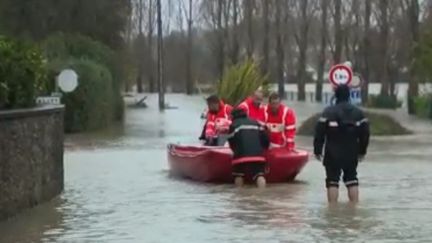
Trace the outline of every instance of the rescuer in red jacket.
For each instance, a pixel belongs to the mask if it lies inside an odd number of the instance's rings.
[[[211,95],[211,96],[207,98],[208,111],[206,116],[206,122],[204,128],[203,133],[200,138],[201,140],[205,140],[205,144],[209,146],[216,146],[223,145],[226,141],[226,139],[222,139],[223,135],[227,135],[231,124],[231,116],[232,108],[230,105],[226,104],[215,95]]]
[[[269,98],[269,104],[265,108],[265,121],[267,129],[269,133],[270,141],[270,148],[286,148],[291,150],[295,148],[296,121],[296,116],[293,110],[282,103],[280,98],[277,93],[272,93]]]
[[[264,95],[262,89],[257,89],[259,90],[255,91],[253,95],[249,97],[241,103],[238,107],[240,109],[244,110],[247,116],[251,119],[256,121],[262,125],[264,125],[265,116],[264,113],[264,105],[262,104],[264,99]]]

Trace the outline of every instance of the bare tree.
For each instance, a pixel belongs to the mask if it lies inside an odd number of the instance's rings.
[[[147,71],[149,86],[149,91],[152,93],[156,91],[156,87],[154,75],[154,66],[153,45],[153,38],[155,21],[154,14],[155,10],[154,1],[152,0],[148,0],[148,18],[147,27],[148,31],[147,36],[148,46],[147,57],[148,73]]]
[[[138,35],[136,43],[138,55],[137,68],[138,72],[136,81],[137,91],[138,93],[142,93],[144,92],[143,85],[144,74],[145,64],[144,59],[145,61],[145,46],[144,25],[145,5],[144,0],[138,0],[135,7],[136,11],[138,26]]]
[[[295,38],[298,48],[299,54],[297,64],[297,72],[298,96],[298,101],[304,101],[306,97],[306,93],[305,86],[307,79],[306,66],[307,68],[307,53],[309,45],[309,37],[311,22],[313,16],[316,10],[315,5],[315,1],[311,0],[303,0],[301,1],[295,1],[294,5],[299,13],[299,16],[297,16],[299,23],[297,23],[297,33],[295,33]]]
[[[328,39],[327,41],[328,31],[328,15],[329,1],[325,0],[321,0],[321,22],[320,37],[321,37],[319,54],[318,63],[317,80],[315,96],[316,101],[321,102],[322,100],[324,72],[326,61],[326,53],[328,45],[327,46]]]
[[[382,83],[381,90],[381,95],[388,96],[390,88],[389,84],[387,68],[388,68],[388,48],[390,27],[389,16],[389,0],[380,0],[378,4],[378,8],[376,12],[376,16],[378,23],[380,33],[379,34],[379,53],[381,58],[380,62],[381,64],[377,71],[377,79]]]
[[[262,20],[263,22],[263,57],[262,68],[262,72],[266,74],[268,72],[269,68],[269,37],[270,28],[269,11],[269,7],[270,1],[268,0],[262,0],[263,10]]]
[[[361,9],[361,3],[364,0],[351,0],[350,4],[351,4],[350,8],[348,12],[348,16],[346,23],[346,28],[344,37],[345,53],[346,59],[352,61],[354,70],[358,69],[361,63],[361,59],[360,50],[361,40],[363,33],[361,26],[362,22]]]
[[[189,96],[190,95],[194,92],[194,82],[192,72],[192,52],[193,38],[192,34],[193,18],[193,1],[189,0],[188,14],[187,15],[188,35],[186,57],[186,92]]]
[[[218,52],[217,56],[218,70],[220,80],[223,76],[225,65],[225,47],[223,23],[223,18],[224,0],[218,0],[217,5],[217,26]]]
[[[401,4],[402,4],[403,8],[407,14],[408,19],[410,24],[411,44],[410,53],[411,51],[410,60],[410,68],[408,96],[408,112],[411,114],[415,113],[413,101],[414,97],[418,96],[419,91],[418,84],[418,77],[417,77],[414,69],[415,57],[415,51],[419,43],[420,39],[420,5],[418,0],[402,0]]]
[[[239,16],[239,0],[232,0],[232,27],[232,42],[230,50],[230,56],[231,62],[232,64],[236,64],[238,63],[240,47],[238,36],[239,26],[238,28],[239,22],[238,24]]]
[[[277,65],[277,75],[276,75],[278,83],[278,93],[280,97],[284,97],[285,95],[285,90],[284,69],[284,62],[285,62],[283,41],[282,14],[282,10],[281,1],[276,0],[275,5],[276,14],[275,12],[276,38],[276,46],[275,51],[276,49]]]
[[[333,0],[334,6],[334,13],[333,17],[334,25],[334,32],[335,36],[334,41],[334,47],[333,60],[334,64],[337,64],[341,62],[342,55],[343,49],[343,38],[342,17],[342,0]]]
[[[254,44],[253,25],[254,0],[243,0],[244,9],[245,13],[245,19],[247,27],[247,56],[248,58],[252,58],[254,53]]]
[[[212,53],[216,61],[215,62],[216,75],[218,79],[222,78],[224,70],[225,64],[225,33],[223,27],[224,1],[225,0],[217,0],[213,1],[202,1],[201,6],[202,12],[204,19],[209,26],[211,30],[209,37],[210,37],[211,47]]]
[[[158,78],[159,106],[159,110],[164,110],[165,108],[165,92],[164,71],[164,64],[163,43],[163,32],[162,13],[162,9],[161,0],[157,0],[157,18],[158,40],[158,71]]]
[[[371,35],[370,31],[371,27],[372,4],[372,0],[365,0],[364,3],[365,10],[364,13],[364,33],[363,38],[362,55],[363,63],[362,67],[363,71],[362,74],[363,78],[362,91],[362,99],[363,103],[367,103],[368,101],[369,92],[370,70],[370,61]]]

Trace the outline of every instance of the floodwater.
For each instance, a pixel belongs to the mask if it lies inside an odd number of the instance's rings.
[[[430,130],[414,136],[373,139],[368,160],[360,165],[361,203],[355,208],[346,203],[345,189],[342,189],[341,202],[338,206],[330,208],[326,204],[323,167],[316,161],[311,161],[294,184],[272,185],[262,192],[252,187],[239,190],[230,185],[210,185],[169,178],[166,157],[166,144],[170,142],[195,142],[200,130],[199,114],[203,108],[200,104],[201,98],[172,95],[167,97],[168,102],[179,107],[159,115],[156,109],[156,97],[149,97],[150,109],[129,109],[124,126],[97,134],[68,137],[66,142],[65,165],[65,191],[59,198],[24,213],[8,221],[0,223],[0,243],[55,242],[108,242],[112,243],[133,242],[184,242],[188,243],[257,242],[432,242],[432,134]],[[301,121],[317,109],[306,105],[295,105]],[[311,138],[298,138],[300,147],[311,149]]]

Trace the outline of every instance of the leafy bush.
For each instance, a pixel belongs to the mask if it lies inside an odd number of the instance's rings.
[[[69,68],[73,69],[79,74],[79,84],[78,89],[71,94],[65,95],[64,101],[66,105],[65,124],[67,132],[76,132],[96,129],[106,127],[114,120],[119,120],[123,118],[124,106],[120,91],[120,69],[116,63],[114,52],[106,46],[85,36],[65,34],[56,34],[45,40],[42,44],[43,49],[46,56],[49,60],[48,66],[51,79],[54,79],[62,69]]]
[[[42,55],[39,49],[32,45],[27,43],[10,39],[4,37],[0,37],[0,108],[14,109],[15,108],[25,108],[35,106],[35,100],[37,95],[44,90],[46,82],[46,66]]]
[[[267,78],[260,72],[260,69],[258,64],[251,60],[249,60],[244,63],[233,66],[227,70],[222,79],[219,83],[217,88],[217,92],[220,97],[226,102],[232,105],[237,105],[261,86],[266,85]]]
[[[422,96],[416,97],[413,99],[415,108],[415,114],[420,117],[424,118],[428,118],[432,119],[432,95],[424,95],[426,96]]]
[[[370,95],[368,101],[368,107],[378,108],[389,109],[396,109],[401,107],[402,106],[402,102],[397,99],[397,98],[393,96],[381,95]]]
[[[49,60],[62,60],[69,59],[72,57],[76,59],[87,59],[105,65],[111,69],[113,65],[114,56],[114,52],[108,47],[103,44],[92,39],[88,37],[80,35],[58,33],[49,37],[43,41],[41,45],[45,55]]]
[[[111,124],[115,115],[112,85],[112,77],[108,69],[104,66],[90,60],[75,60],[70,62],[67,66],[74,70],[78,73],[80,82],[78,88],[74,92],[63,95],[63,101],[66,107],[65,118],[65,128],[66,132],[78,132],[88,130],[94,130],[106,127]]]

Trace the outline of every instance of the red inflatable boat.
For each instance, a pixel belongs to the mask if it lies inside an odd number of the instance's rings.
[[[218,183],[229,183],[233,182],[231,168],[232,151],[227,147],[184,146],[171,144],[168,147],[168,158],[170,166],[170,172],[173,176],[191,179],[196,181]],[[267,153],[267,157],[269,173],[266,176],[268,183],[279,183],[293,181],[303,168],[308,161],[309,157],[308,152],[300,150],[290,151],[283,149],[272,149]]]

